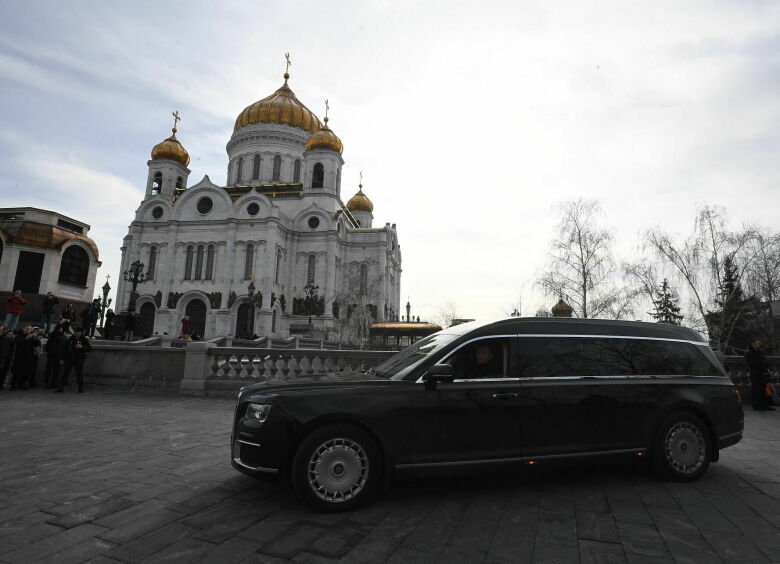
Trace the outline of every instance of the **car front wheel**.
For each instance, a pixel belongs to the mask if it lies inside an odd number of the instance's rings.
[[[365,431],[353,425],[337,424],[324,427],[313,432],[305,438],[299,447],[294,458],[292,468],[292,479],[295,490],[301,499],[317,510],[328,512],[345,511],[360,505],[369,498],[375,489],[379,475],[379,451],[374,440]]]
[[[663,478],[673,481],[692,481],[697,479],[705,473],[712,457],[712,444],[709,432],[705,424],[699,417],[687,412],[677,412],[668,416],[661,426],[657,437],[653,455],[653,459],[656,470]]]

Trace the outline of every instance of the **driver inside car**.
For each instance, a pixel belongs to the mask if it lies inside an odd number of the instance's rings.
[[[477,379],[501,377],[501,369],[497,366],[496,357],[492,347],[486,343],[480,343],[470,348],[466,355],[459,358],[455,364],[455,375],[456,379]]]

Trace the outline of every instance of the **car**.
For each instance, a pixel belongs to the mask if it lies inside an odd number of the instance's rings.
[[[722,450],[742,438],[744,417],[738,392],[702,336],[689,328],[655,323],[561,318],[515,318],[492,322],[463,324],[432,334],[391,357],[363,375],[326,375],[250,385],[240,391],[233,422],[231,463],[237,470],[257,477],[288,477],[299,496],[318,511],[348,510],[366,501],[395,475],[420,470],[480,470],[604,455],[646,456],[664,479],[691,481],[703,475]]]

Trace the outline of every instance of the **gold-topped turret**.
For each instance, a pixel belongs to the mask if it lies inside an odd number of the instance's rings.
[[[151,152],[151,160],[172,160],[178,162],[184,166],[188,166],[190,159],[188,153],[176,137],[177,129],[177,124],[181,119],[178,111],[173,111],[174,125],[171,136],[154,146]]]
[[[373,213],[373,204],[367,196],[362,192],[362,170],[361,172],[361,181],[359,185],[359,190],[348,202],[346,206],[350,212],[366,212]]]
[[[329,116],[328,118],[329,105],[327,99],[325,103],[326,110],[324,120],[324,124],[322,128],[311,135],[305,145],[305,150],[309,151],[318,149],[323,150],[330,150],[338,152],[340,155],[343,151],[343,144],[328,126]]]
[[[284,84],[273,94],[246,107],[238,116],[235,123],[234,132],[246,126],[259,123],[271,123],[289,125],[313,133],[322,128],[319,118],[302,103],[296,97],[288,85],[290,60],[288,52],[285,56],[287,61],[284,76]]]

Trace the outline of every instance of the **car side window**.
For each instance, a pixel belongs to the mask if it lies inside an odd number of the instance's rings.
[[[503,338],[481,339],[465,345],[456,351],[444,361],[454,367],[456,380],[497,378],[504,378],[508,376],[509,356],[509,339]]]

